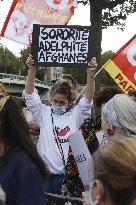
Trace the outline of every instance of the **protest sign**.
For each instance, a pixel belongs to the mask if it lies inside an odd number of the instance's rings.
[[[103,65],[103,67],[110,75],[115,81],[122,90],[126,93],[128,93],[128,91],[135,90],[136,90],[136,35],[134,35],[124,46],[119,49],[116,54]]]
[[[83,205],[83,203],[82,199],[78,198],[65,196],[48,193],[45,193],[46,197],[46,204],[49,205]]]
[[[69,140],[71,148],[72,148],[72,152],[74,156],[75,160],[77,164],[81,179],[83,183],[85,189],[87,189],[89,188],[91,183],[93,180],[93,162],[92,157],[89,151],[84,139],[81,131],[77,131],[69,136]]]
[[[35,65],[46,67],[56,66],[79,67],[87,67],[87,65],[91,58],[93,54],[93,40],[92,35],[91,28],[87,26],[65,26],[49,25],[51,26],[45,25],[39,25],[35,24],[33,28],[32,41],[32,54],[35,61]]]
[[[64,0],[59,0],[61,1],[55,0],[13,0],[12,4],[5,21],[1,32],[1,36],[12,40],[26,45],[31,45],[32,37],[33,24],[56,25],[66,25],[74,13],[74,9],[77,5],[77,0],[70,0],[72,1]]]

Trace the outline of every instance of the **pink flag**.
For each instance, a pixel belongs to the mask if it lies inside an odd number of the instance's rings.
[[[77,0],[14,0],[12,4],[9,12],[1,32],[1,36],[12,40],[26,45],[31,45],[31,39],[33,27],[33,24],[55,25],[66,25],[74,13],[74,7],[77,6]]]

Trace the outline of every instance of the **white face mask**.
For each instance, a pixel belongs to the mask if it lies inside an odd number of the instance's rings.
[[[93,201],[92,196],[92,189],[94,185],[95,181],[93,181],[90,186],[89,190],[88,190],[84,192],[83,193],[83,198],[85,202],[85,205],[97,205],[98,204],[98,200]]]
[[[59,115],[64,114],[66,111],[66,106],[60,106],[52,105],[51,108],[54,114]]]

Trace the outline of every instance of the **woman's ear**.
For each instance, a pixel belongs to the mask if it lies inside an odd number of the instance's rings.
[[[99,203],[101,201],[104,196],[104,191],[103,184],[98,180],[96,180],[95,183],[92,193],[93,200],[97,201]]]
[[[112,125],[108,123],[107,126],[107,133],[110,138],[113,134],[113,126]]]
[[[114,133],[114,127],[109,123],[105,123],[102,125],[102,129],[105,137],[109,140],[112,136]]]
[[[90,189],[82,193],[83,198],[84,202],[84,205],[90,205],[88,204],[93,205],[97,205],[101,203],[104,198],[104,189],[102,183],[98,180],[96,180],[92,182],[90,186]]]

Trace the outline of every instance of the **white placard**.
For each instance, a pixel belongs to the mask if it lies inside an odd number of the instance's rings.
[[[69,140],[75,160],[77,164],[81,179],[86,190],[88,188],[93,180],[93,162],[92,157],[89,151],[82,134],[81,131],[78,131],[69,136]]]

